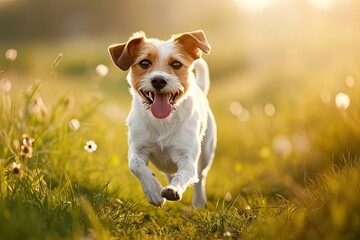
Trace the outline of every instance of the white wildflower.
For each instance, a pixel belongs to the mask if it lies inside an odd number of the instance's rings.
[[[97,149],[97,145],[93,140],[89,140],[88,142],[87,140],[85,147],[84,145],[84,150],[91,153],[91,152],[95,152]]]

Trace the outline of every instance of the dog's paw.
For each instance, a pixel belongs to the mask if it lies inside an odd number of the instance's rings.
[[[146,194],[147,199],[149,203],[157,207],[161,207],[162,208],[166,201],[166,199],[162,197],[159,193],[155,192],[157,193],[153,192],[155,193],[150,193]]]
[[[161,195],[163,188],[158,180],[154,177],[152,179],[147,182],[143,186],[143,190],[149,203],[153,205],[158,207],[162,207],[164,204],[166,200],[166,199],[161,196]]]
[[[172,201],[177,201],[181,199],[182,195],[182,194],[179,190],[172,186],[168,186],[162,191],[161,196],[166,199]]]

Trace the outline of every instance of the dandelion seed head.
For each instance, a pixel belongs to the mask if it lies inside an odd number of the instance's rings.
[[[75,131],[76,131],[80,128],[80,124],[79,120],[75,119],[72,119],[69,124],[70,128]]]
[[[97,144],[92,140],[88,140],[90,141],[87,141],[84,147],[84,150],[91,153],[96,151],[97,149]]]
[[[107,66],[103,64],[100,64],[96,66],[96,71],[99,76],[102,77],[106,76],[108,73],[108,68]]]
[[[340,109],[347,109],[350,105],[350,97],[346,94],[341,92],[337,94],[335,98],[335,103],[337,108]]]
[[[17,50],[13,49],[8,49],[5,54],[5,58],[8,60],[13,61],[15,61],[17,57]]]

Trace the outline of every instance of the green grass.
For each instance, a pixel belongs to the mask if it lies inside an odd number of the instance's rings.
[[[124,122],[130,99],[125,82],[111,81],[115,76],[110,74],[105,81],[99,80],[89,66],[77,65],[63,60],[53,63],[49,62],[50,69],[41,80],[36,80],[28,87],[23,83],[19,84],[21,63],[12,71],[10,66],[1,73],[0,78],[8,78],[23,92],[5,91],[2,83],[0,103],[0,239],[117,239],[284,239],[358,239],[360,235],[360,163],[359,123],[360,103],[357,86],[347,91],[351,99],[351,108],[339,111],[333,104],[325,104],[320,101],[319,94],[324,87],[322,83],[302,82],[304,76],[295,77],[291,84],[286,82],[290,77],[286,71],[275,74],[266,72],[248,76],[252,81],[235,81],[239,76],[237,72],[220,81],[214,81],[209,98],[217,119],[219,131],[219,144],[215,161],[208,178],[209,209],[193,210],[191,204],[192,188],[186,192],[181,202],[167,202],[163,209],[156,208],[148,204],[136,178],[128,172],[126,155],[127,151],[126,128]],[[239,101],[250,113],[251,118],[246,123],[230,112],[229,107],[233,101]],[[287,139],[292,145],[292,150],[285,154],[275,146],[275,139]],[[271,117],[256,109],[270,102],[276,106],[276,114]],[[85,151],[84,146],[88,140],[94,140],[99,148],[94,152]],[[116,104],[97,93],[89,95],[96,87],[117,100]],[[60,93],[58,85],[72,86],[76,97],[69,93]],[[122,112],[121,116],[114,119],[104,113],[109,110]],[[70,121],[76,118],[80,123],[80,128],[76,130],[70,127]],[[72,76],[62,84],[54,81],[68,74]],[[38,97],[57,95],[57,100],[45,101]],[[325,87],[334,94],[339,90],[337,84]],[[314,73],[313,78],[323,78],[320,74]],[[87,80],[79,80],[83,75],[87,76]],[[165,179],[157,172],[164,185]],[[330,75],[338,73],[336,68]],[[71,80],[81,81],[70,84]],[[257,99],[256,104],[250,99]]]

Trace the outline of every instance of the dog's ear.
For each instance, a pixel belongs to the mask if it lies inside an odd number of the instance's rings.
[[[108,49],[114,64],[124,71],[128,70],[133,63],[136,57],[136,54],[139,48],[140,43],[146,38],[144,32],[135,32],[129,39],[126,43],[119,44],[115,44],[111,45]]]
[[[204,33],[202,30],[197,30],[199,31],[190,32],[179,34],[173,35],[173,38],[174,42],[178,42],[182,45],[184,49],[194,60],[200,58],[201,56],[201,51],[202,51],[206,54],[210,53],[211,48],[209,43],[208,43]]]

